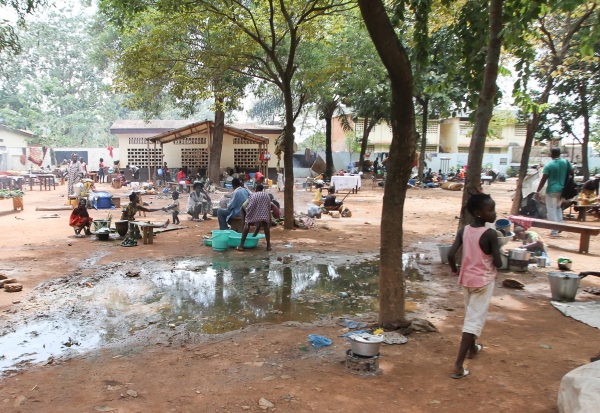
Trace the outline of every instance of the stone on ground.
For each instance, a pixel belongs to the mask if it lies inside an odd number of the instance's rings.
[[[582,366],[566,374],[562,379],[559,390],[558,399],[558,407],[560,413],[587,413],[597,411],[600,404],[600,360],[592,363]]]

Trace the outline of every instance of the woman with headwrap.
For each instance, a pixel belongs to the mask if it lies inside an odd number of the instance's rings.
[[[84,172],[81,164],[78,160],[78,156],[75,152],[72,155],[71,161],[67,168],[67,178],[68,196],[75,195],[74,190],[74,185],[79,182],[84,175]]]

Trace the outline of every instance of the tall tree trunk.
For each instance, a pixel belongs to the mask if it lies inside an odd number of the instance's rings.
[[[362,136],[358,167],[358,172],[362,172],[364,168],[364,163],[365,155],[368,143],[368,138],[371,131],[374,126],[375,121],[366,116],[364,120],[363,136]]]
[[[425,156],[427,141],[428,110],[428,106],[429,98],[421,99],[423,98],[417,98],[422,107],[422,126],[421,141],[419,158],[418,163],[418,177],[421,181],[423,178],[425,166]]]
[[[215,103],[216,107],[214,117],[215,115],[215,127],[213,131],[213,138],[211,150],[209,158],[208,176],[210,180],[217,184],[220,182],[220,172],[224,130],[224,122],[225,114],[223,110],[223,98],[217,98]]]
[[[284,142],[284,175],[285,179],[284,194],[284,228],[291,231],[294,227],[294,183],[293,160],[294,132],[295,130],[294,125],[293,100],[291,90],[291,80],[284,78],[284,84],[283,89],[285,108],[285,122],[284,131],[285,135]]]
[[[379,300],[380,304],[379,322],[383,324],[405,319],[405,283],[402,259],[403,251],[403,221],[406,190],[416,148],[416,137],[413,98],[413,82],[410,62],[406,51],[397,36],[388,16],[382,0],[357,0],[367,28],[380,57],[389,74],[392,92],[391,114],[392,140],[389,151],[388,174],[384,193],[381,226],[380,251]]]
[[[334,175],[335,171],[335,166],[333,162],[332,149],[332,119],[335,108],[337,106],[335,102],[331,102],[327,107],[326,105],[323,115],[325,119],[325,126],[326,148],[325,150],[326,154],[326,170],[325,175],[329,178]]]
[[[521,207],[523,195],[522,190],[523,182],[527,175],[530,154],[536,132],[537,132],[541,118],[541,111],[538,110],[533,113],[527,123],[526,137],[520,162],[519,173],[517,180],[517,185],[512,204],[510,213],[513,215],[517,215]],[[550,76],[547,80],[545,88],[537,103],[539,105],[546,104],[547,102],[554,83],[553,78]]]
[[[490,39],[488,45],[482,90],[479,98],[475,116],[474,128],[469,150],[468,167],[465,178],[465,186],[462,199],[462,204],[464,208],[471,195],[479,191],[481,184],[481,173],[482,163],[489,123],[492,117],[495,97],[497,89],[496,83],[502,42],[501,32],[503,28],[502,13],[504,0],[490,0]],[[472,217],[461,207],[459,229],[472,222]]]
[[[582,171],[584,182],[588,180],[590,175],[589,170],[588,150],[590,130],[589,110],[588,106],[587,97],[587,85],[585,80],[578,79],[578,90],[580,101],[582,114],[584,125],[582,147],[581,145],[582,167]]]

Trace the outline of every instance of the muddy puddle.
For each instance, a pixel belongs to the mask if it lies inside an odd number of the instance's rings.
[[[6,373],[32,363],[45,362],[50,358],[68,356],[128,340],[148,344],[151,336],[183,331],[202,334],[224,333],[258,323],[281,323],[287,321],[311,322],[325,316],[357,316],[378,310],[378,281],[379,261],[374,257],[337,257],[334,262],[326,255],[291,255],[263,258],[247,255],[234,256],[219,254],[208,260],[192,259],[174,259],[150,262],[130,262],[119,265],[101,266],[89,260],[82,264],[82,268],[70,276],[41,285],[18,313],[0,325],[0,371]],[[406,309],[413,312],[426,298],[425,280],[418,263],[432,260],[427,254],[405,254],[403,263],[408,284]]]

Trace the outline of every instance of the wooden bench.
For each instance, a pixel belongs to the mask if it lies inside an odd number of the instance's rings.
[[[590,236],[592,235],[596,236],[600,234],[600,227],[583,226],[575,224],[561,223],[538,219],[532,219],[532,226],[535,227],[553,230],[557,230],[567,232],[577,233],[581,234],[580,238],[579,253],[588,253],[589,251]]]
[[[579,206],[575,206],[573,207],[575,211],[579,213],[577,219],[577,221],[581,221],[585,222],[587,218],[587,212],[589,211],[596,212],[596,213],[600,211],[600,206],[598,205],[591,205],[583,206],[585,205],[581,205]]]

